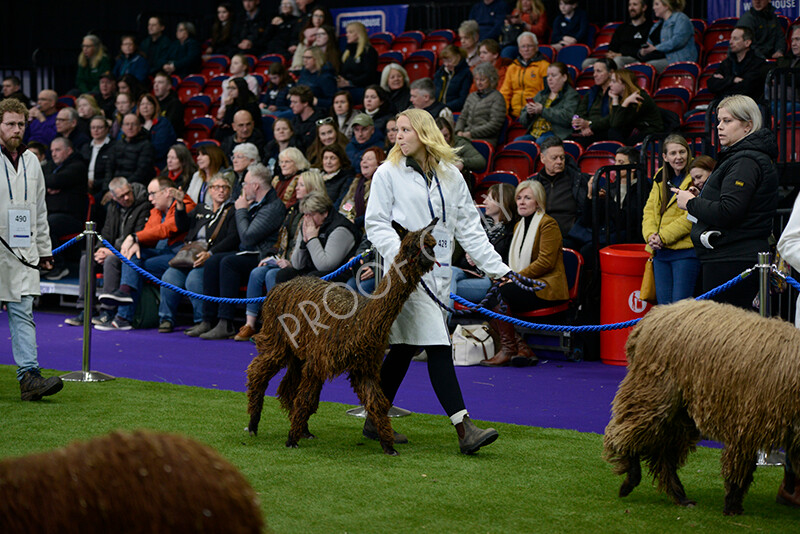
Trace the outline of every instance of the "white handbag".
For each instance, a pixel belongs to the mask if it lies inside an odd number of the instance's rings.
[[[459,366],[468,366],[477,365],[483,360],[488,359],[494,356],[494,343],[489,331],[488,325],[482,324],[477,324],[475,325],[457,325],[452,337],[452,349],[454,365]]]

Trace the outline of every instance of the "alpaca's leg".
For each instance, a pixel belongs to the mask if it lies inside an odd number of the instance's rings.
[[[377,374],[373,375],[356,374],[351,372],[350,377],[351,384],[360,401],[364,406],[367,413],[375,425],[384,453],[394,456],[398,454],[394,448],[394,435],[388,415],[390,403],[382,391]]]
[[[286,447],[297,448],[299,439],[305,437],[315,437],[308,431],[308,422],[311,415],[315,412],[318,405],[320,393],[324,382],[309,372],[307,367],[305,367],[302,374],[302,378],[294,399],[294,404],[290,412],[290,429],[286,444]]]
[[[723,514],[728,515],[740,515],[743,511],[743,499],[753,480],[753,474],[756,468],[756,460],[757,452],[744,450],[735,445],[727,445],[721,456],[722,472],[725,483],[726,494]]]
[[[619,490],[619,497],[625,497],[631,493],[635,487],[639,485],[641,481],[641,466],[638,454],[620,459],[620,464],[627,463],[628,466],[626,470],[627,475]]]
[[[277,396],[283,409],[288,413],[294,404],[294,399],[301,380],[304,361],[294,356],[289,359],[286,368],[286,372],[277,389]]]
[[[248,379],[247,383],[248,411],[250,418],[248,429],[251,435],[257,434],[263,406],[265,392],[271,379],[285,366],[286,356],[277,346],[277,348],[259,353],[248,366],[247,373]]]
[[[649,459],[652,471],[658,480],[660,488],[673,498],[676,504],[683,506],[694,506],[697,502],[687,498],[684,488],[677,474],[678,469],[684,465],[689,452],[693,450],[701,435],[683,406],[664,426],[660,441],[660,446],[654,449]]]

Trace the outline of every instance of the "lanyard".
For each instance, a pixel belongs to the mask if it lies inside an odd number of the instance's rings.
[[[25,194],[24,200],[27,202],[28,195],[27,172],[26,167],[23,156],[21,154],[20,157],[23,167],[24,174]],[[13,203],[13,194],[11,186],[9,174],[7,166],[6,160],[7,159],[3,158],[5,174],[6,174],[7,181],[10,199]]]
[[[445,202],[441,185],[440,181],[435,171],[431,171],[433,175],[433,178],[436,183],[438,189],[442,207],[442,223],[446,223],[446,211]],[[436,216],[431,202],[429,189],[426,184],[426,191],[427,195],[428,205],[432,218],[435,218]]]

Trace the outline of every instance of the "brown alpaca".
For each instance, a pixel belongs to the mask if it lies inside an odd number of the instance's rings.
[[[726,444],[721,459],[726,492],[724,514],[742,514],[742,501],[753,479],[758,451],[784,446],[791,464],[800,466],[800,330],[779,318],[767,319],[733,306],[714,302],[685,300],[671,305],[654,307],[633,330],[626,344],[628,371],[614,399],[612,418],[605,431],[604,456],[614,467],[615,474],[628,474],[620,489],[620,496],[625,497],[639,484],[641,477],[640,459],[645,461],[658,484],[679,505],[690,506],[696,503],[688,499],[676,473],[702,436]],[[794,474],[787,473],[786,491],[794,492]]]
[[[142,431],[131,433],[116,432],[49,452],[4,460],[0,464],[0,532],[7,534],[44,534],[56,532],[78,532],[82,534],[135,533],[180,533],[259,534],[264,526],[256,494],[244,476],[231,464],[212,449],[186,437]]]
[[[311,277],[301,277],[279,285],[271,290],[262,308],[262,329],[254,338],[259,352],[247,369],[248,412],[250,416],[248,430],[256,436],[263,406],[264,395],[270,379],[283,368],[288,368],[277,390],[282,407],[289,413],[290,427],[286,447],[298,447],[298,439],[315,437],[308,430],[308,420],[317,409],[323,383],[347,371],[353,389],[375,425],[384,453],[395,455],[393,431],[387,414],[391,404],[380,389],[380,370],[383,356],[387,348],[390,329],[407,299],[415,290],[423,275],[433,268],[435,239],[430,235],[438,219],[434,219],[427,227],[415,232],[409,232],[393,223],[402,240],[396,259],[370,299],[335,284]]]

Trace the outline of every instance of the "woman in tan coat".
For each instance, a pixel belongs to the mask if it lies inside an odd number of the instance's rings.
[[[563,261],[562,236],[556,221],[546,213],[546,196],[542,183],[527,179],[518,185],[515,192],[518,213],[521,219],[516,225],[509,250],[508,263],[512,270],[524,277],[531,278],[546,284],[544,288],[535,292],[526,291],[512,282],[501,282],[500,291],[502,299],[509,307],[508,313],[529,311],[561,304],[568,299],[568,285]],[[485,366],[504,366],[510,363],[522,367],[537,364],[538,359],[511,324],[505,321],[493,320],[492,325],[501,337],[501,349],[491,359],[480,362]],[[495,311],[500,311],[497,304]]]

